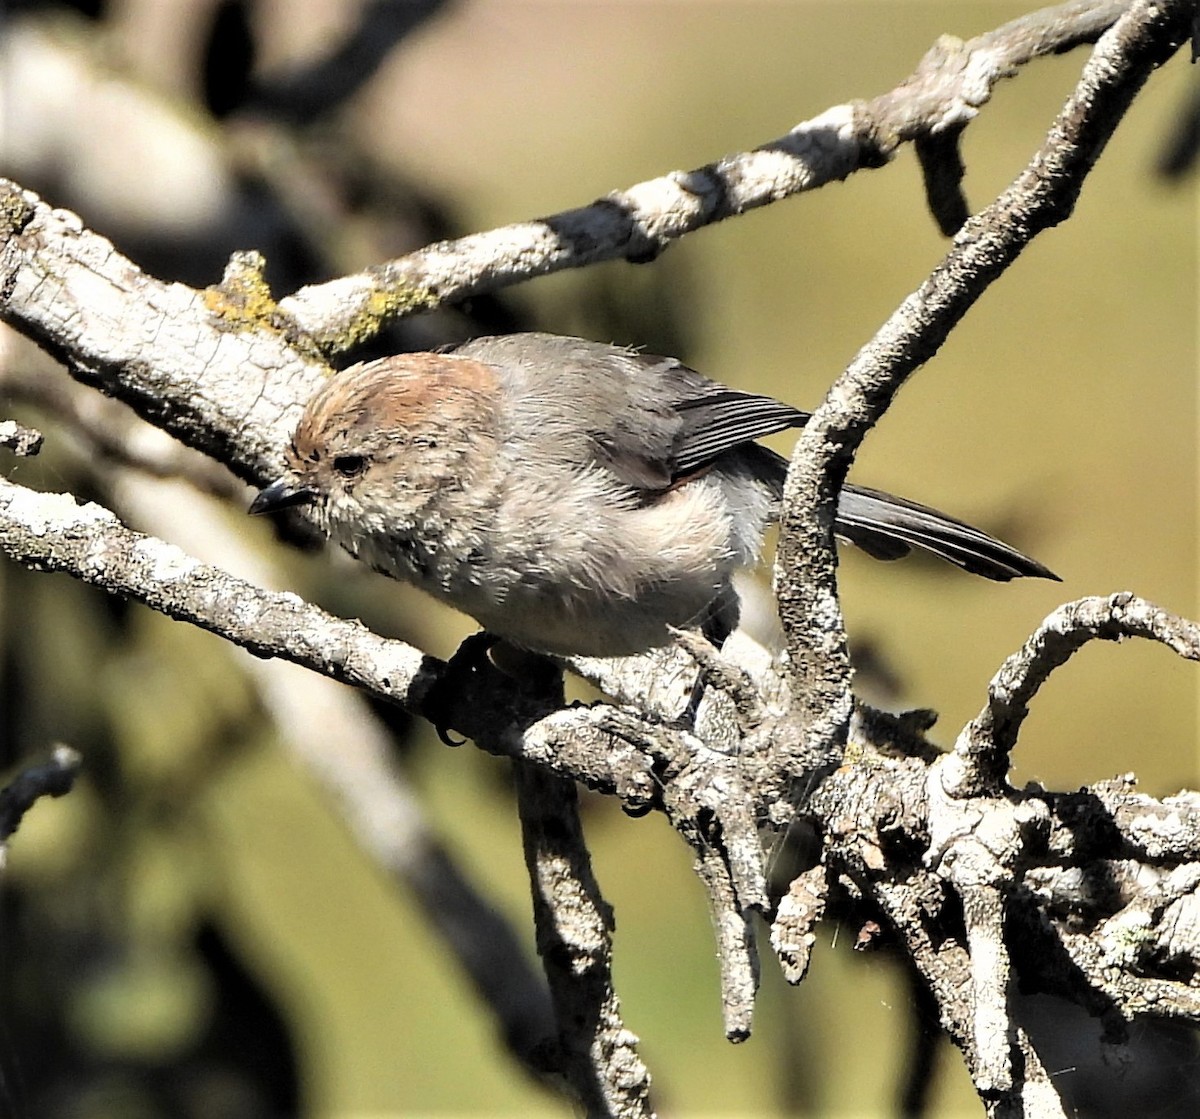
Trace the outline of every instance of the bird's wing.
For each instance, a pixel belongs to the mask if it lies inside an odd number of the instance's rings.
[[[786,429],[803,426],[811,416],[771,397],[734,390],[706,380],[700,388],[678,396],[673,407],[684,422],[674,450],[673,465],[675,476],[686,475],[705,467],[726,452],[738,446]]]

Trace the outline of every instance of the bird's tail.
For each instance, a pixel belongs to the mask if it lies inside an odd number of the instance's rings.
[[[1059,581],[1059,577],[1039,562],[977,528],[924,505],[877,490],[846,484],[841,491],[835,522],[835,534],[879,559],[894,560],[908,554],[912,548],[922,549],[971,573],[1004,583],[1018,577],[1035,577]],[[755,471],[781,495],[787,468],[786,459],[755,443],[746,449],[753,455]]]
[[[926,506],[876,490],[847,484],[842,489],[835,522],[835,533],[877,558],[892,559],[901,557],[915,547],[931,553],[976,575],[1003,582],[1019,577],[1032,577],[1059,580],[1058,576],[1042,564],[979,529]]]

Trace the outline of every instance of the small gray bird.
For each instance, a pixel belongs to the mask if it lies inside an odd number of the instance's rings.
[[[528,333],[477,339],[444,353],[401,354],[353,367],[334,377],[309,400],[285,455],[287,472],[257,495],[251,514],[309,502],[326,535],[379,571],[413,584],[475,618],[487,630],[519,646],[543,653],[612,656],[638,653],[671,641],[669,627],[705,626],[726,633],[738,616],[733,572],[759,561],[765,529],[778,508],[787,462],[753,440],[806,422],[810,415],[767,396],[730,389],[671,359],[569,337]],[[924,506],[879,491],[846,485],[837,508],[836,533],[876,557],[895,560],[917,546],[969,571],[1000,582],[1023,576],[1058,578],[1043,565],[977,529]]]

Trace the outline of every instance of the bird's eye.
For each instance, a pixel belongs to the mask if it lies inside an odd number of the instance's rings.
[[[340,475],[346,478],[353,478],[362,474],[366,467],[366,458],[362,455],[353,454],[335,456],[332,464],[335,471]]]

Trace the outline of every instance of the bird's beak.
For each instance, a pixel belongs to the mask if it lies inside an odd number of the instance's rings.
[[[272,483],[259,492],[248,509],[249,514],[254,515],[281,510],[290,507],[308,503],[314,500],[317,492],[311,487],[298,484],[294,479],[285,475]]]

